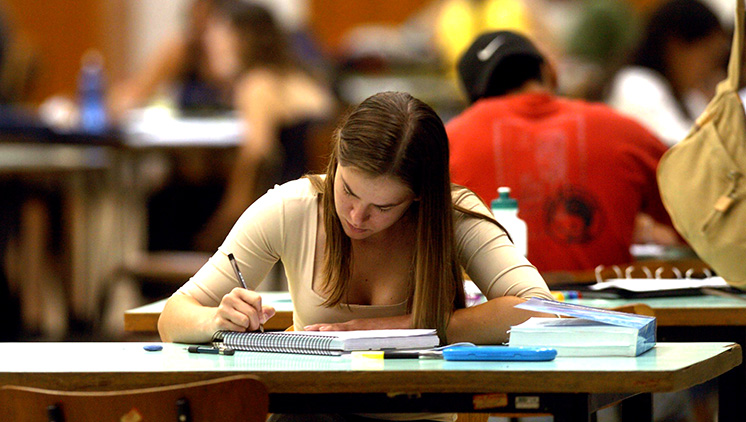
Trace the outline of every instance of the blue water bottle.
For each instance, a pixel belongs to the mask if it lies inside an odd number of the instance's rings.
[[[107,117],[104,94],[103,56],[98,52],[92,50],[85,53],[82,59],[81,68],[78,83],[80,115],[80,128],[82,132],[95,135],[104,133],[107,128]]]

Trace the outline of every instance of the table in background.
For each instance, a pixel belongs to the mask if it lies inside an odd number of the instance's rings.
[[[154,162],[166,160],[180,154],[188,156],[192,154],[215,153],[236,148],[247,130],[236,116],[182,118],[157,110],[141,110],[132,114],[123,130],[124,141],[120,150],[117,170],[119,183],[117,195],[120,199],[122,223],[128,230],[123,234],[124,260],[124,268],[137,267],[147,251],[147,206],[148,196],[158,176],[153,176],[153,170],[148,168]]]
[[[735,298],[711,295],[667,297],[615,299],[585,298],[575,299],[566,299],[565,302],[609,309],[634,304],[643,304],[649,306],[656,316],[658,327],[692,327],[709,326],[732,327],[746,327],[746,293],[739,298]]]
[[[179,118],[162,114],[143,114],[136,115],[119,131],[98,135],[78,133],[59,133],[38,124],[27,127],[0,128],[0,177],[42,178],[53,183],[63,194],[63,222],[65,274],[68,308],[72,320],[82,323],[82,328],[89,333],[100,320],[102,300],[116,278],[129,268],[137,267],[147,247],[147,191],[151,177],[148,168],[150,154],[170,154],[231,149],[238,145],[244,130],[237,118],[230,116],[222,118]]]
[[[658,327],[726,326],[739,327],[746,327],[746,294],[743,300],[718,296],[687,296],[663,298],[619,299],[567,299],[566,302],[608,309],[625,307],[631,305],[641,303],[649,306],[656,316]],[[157,331],[157,321],[166,299],[128,310],[124,314],[125,330],[135,332],[149,332],[153,333]],[[283,329],[292,324],[292,303],[288,292],[260,292],[266,304],[274,306],[278,312],[268,323],[275,319],[282,320],[282,324],[289,320],[291,323],[278,329]]]
[[[63,281],[66,285],[66,304],[69,316],[76,321],[91,322],[97,315],[98,295],[100,282],[115,265],[116,232],[112,226],[116,220],[114,206],[109,195],[115,182],[112,170],[114,151],[109,142],[98,143],[95,138],[74,134],[56,135],[48,131],[35,130],[25,134],[0,134],[0,177],[15,177],[31,183],[39,182],[61,192],[62,202]],[[29,278],[22,282],[29,284],[23,288],[38,289],[39,280],[34,281],[29,273]],[[33,300],[39,300],[40,291],[36,293]],[[24,266],[33,264],[20,262]]]
[[[169,343],[159,352],[143,351],[143,343],[113,343],[3,343],[4,354],[10,358],[0,361],[0,385],[15,385],[64,390],[113,390],[159,386],[215,378],[237,374],[257,375],[267,387],[270,394],[270,411],[277,413],[351,412],[493,412],[554,413],[556,421],[590,421],[590,414],[604,406],[640,393],[677,391],[720,377],[742,362],[741,347],[731,343],[662,343],[638,357],[557,358],[549,362],[451,362],[440,359],[407,359],[385,360],[287,354],[238,352],[233,356],[191,354],[186,351],[186,345]],[[746,412],[746,402],[739,402],[736,415],[720,414],[720,422],[739,421]]]
[[[143,306],[128,310],[124,314],[124,325],[125,331],[135,333],[156,334],[158,319],[167,299],[163,299]],[[293,325],[292,315],[293,309],[292,303],[289,292],[260,292],[262,298],[263,304],[273,306],[277,313],[263,325],[266,330],[284,330]]]

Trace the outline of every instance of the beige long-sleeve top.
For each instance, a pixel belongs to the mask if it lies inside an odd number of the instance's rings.
[[[189,295],[205,306],[217,306],[222,297],[240,284],[226,255],[233,252],[249,288],[255,288],[278,260],[282,259],[294,308],[293,316],[295,330],[301,330],[308,324],[344,322],[351,319],[402,315],[407,313],[406,302],[390,305],[358,305],[326,307],[321,304],[326,299],[313,290],[313,279],[320,277],[321,268],[314,268],[315,254],[324,252],[316,248],[320,216],[320,195],[313,187],[308,179],[299,179],[273,188],[248,208],[240,218],[216,253],[177,293]],[[503,230],[493,223],[456,212],[455,235],[459,261],[471,279],[489,299],[502,296],[535,297],[552,298],[545,282],[536,269],[515,248]],[[469,190],[461,188],[453,191],[454,204],[489,215],[489,209]]]

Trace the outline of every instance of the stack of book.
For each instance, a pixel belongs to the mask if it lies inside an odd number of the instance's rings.
[[[542,318],[534,317],[521,324],[511,327],[509,334],[509,346],[540,346],[554,348],[559,356],[636,356],[656,346],[656,317],[631,314],[586,306],[533,298],[515,307],[562,316],[569,318]]]

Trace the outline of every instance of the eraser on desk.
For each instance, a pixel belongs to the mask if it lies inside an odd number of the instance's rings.
[[[159,351],[163,349],[163,346],[161,345],[157,345],[153,344],[155,345],[147,345],[143,346],[143,349],[147,351]]]

